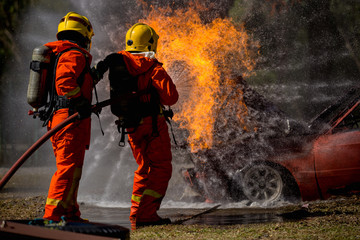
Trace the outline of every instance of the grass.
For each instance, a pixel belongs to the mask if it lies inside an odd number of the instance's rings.
[[[331,216],[327,216],[311,218],[292,222],[257,224],[222,226],[187,225],[172,225],[156,227],[150,227],[144,228],[131,232],[131,239],[177,239],[181,240],[198,239],[246,239],[312,239],[360,239],[360,227],[359,216],[349,215],[335,215]]]
[[[221,226],[221,225],[214,226],[210,225],[177,225],[157,226],[143,228],[131,232],[131,239],[177,239],[181,240],[200,239],[208,240],[213,239],[291,239],[311,240],[316,239],[322,239],[326,240],[331,239],[360,239],[360,195],[352,195],[354,196],[327,201],[309,202],[306,208],[296,209],[288,209],[285,216],[287,221],[276,223],[269,223]]]

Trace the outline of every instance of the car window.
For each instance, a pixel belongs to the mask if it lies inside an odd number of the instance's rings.
[[[356,129],[360,129],[360,104],[347,116],[334,128],[333,132],[338,132],[351,130]]]

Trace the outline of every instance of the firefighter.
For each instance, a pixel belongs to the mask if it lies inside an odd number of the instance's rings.
[[[151,225],[158,225],[171,223],[170,219],[165,219],[158,216],[157,212],[164,197],[172,174],[172,159],[171,146],[167,123],[162,111],[160,111],[162,105],[166,105],[170,106],[176,103],[179,95],[172,80],[160,63],[155,57],[157,46],[157,42],[159,37],[152,27],[142,23],[137,23],[129,29],[126,35],[126,49],[117,53],[117,57],[123,58],[128,72],[133,76],[137,76],[137,86],[139,91],[146,89],[150,84],[155,91],[157,96],[151,95],[150,98],[158,98],[155,109],[159,111],[154,118],[151,113],[144,111],[142,120],[136,129],[128,129],[129,134],[128,139],[135,159],[138,165],[134,178],[131,205],[130,220],[133,230],[140,226]],[[111,53],[105,60],[98,63],[99,69],[104,65],[109,66],[116,57]],[[149,95],[140,100],[150,102]],[[158,133],[154,134],[154,128],[156,128]]]
[[[48,47],[57,55],[61,53],[56,66],[55,77],[56,101],[55,110],[47,126],[49,130],[64,120],[71,114],[79,112],[79,119],[64,128],[51,137],[52,145],[56,159],[56,165],[57,169],[51,180],[45,207],[44,219],[55,221],[59,221],[65,217],[66,221],[82,222],[86,221],[80,217],[79,206],[77,202],[77,195],[82,169],[85,154],[85,150],[89,148],[90,139],[91,111],[92,90],[95,82],[90,72],[90,66],[92,58],[90,54],[91,40],[94,34],[91,23],[86,17],[74,12],[69,12],[66,16],[61,19],[58,28],[57,37],[58,41],[48,43],[44,45]]]

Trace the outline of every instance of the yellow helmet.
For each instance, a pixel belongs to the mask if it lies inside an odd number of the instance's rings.
[[[70,30],[78,32],[90,41],[91,41],[92,36],[94,36],[94,34],[92,26],[90,22],[86,17],[79,14],[75,12],[69,12],[68,14],[61,19],[59,24],[58,26],[58,30],[57,35],[61,32]]]
[[[156,52],[157,44],[159,37],[153,28],[143,23],[138,23],[134,25],[128,30],[128,31],[126,35],[126,49],[124,50],[128,51],[143,52],[152,51]]]

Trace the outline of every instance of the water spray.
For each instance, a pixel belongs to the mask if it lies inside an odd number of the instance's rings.
[[[50,130],[31,146],[15,163],[9,170],[1,180],[0,183],[0,191],[15,173],[30,156],[44,143],[52,136],[60,130],[71,123],[78,119],[79,115],[77,112],[60,123]],[[102,108],[113,104],[125,99],[135,98],[143,94],[145,90],[141,91],[134,93],[124,94],[120,96],[103,101],[93,105],[92,110],[93,113],[98,114]]]

